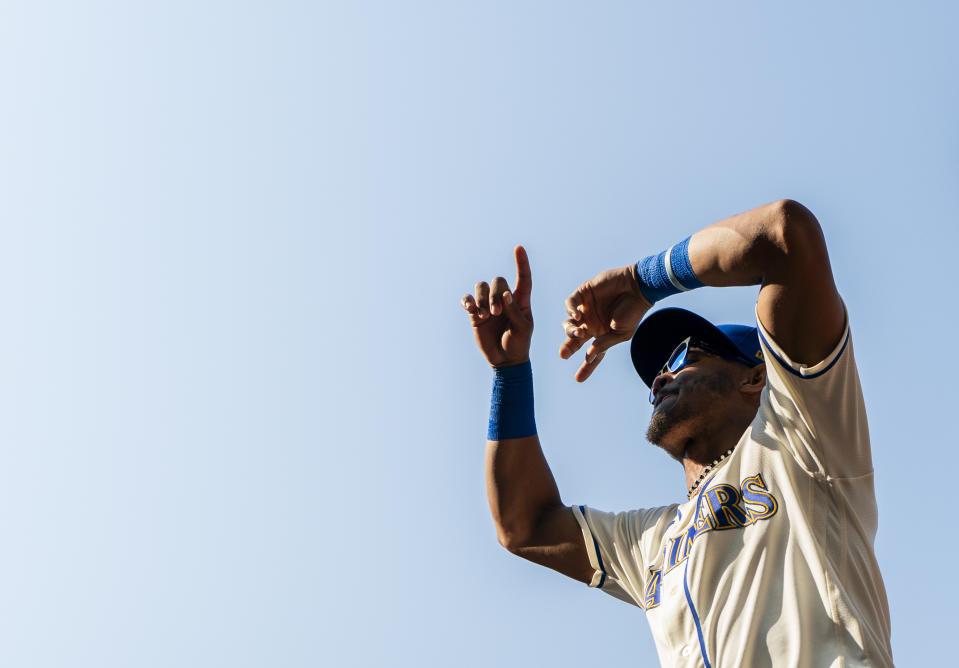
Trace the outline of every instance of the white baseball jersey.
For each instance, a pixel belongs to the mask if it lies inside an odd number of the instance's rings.
[[[793,363],[759,323],[760,338],[767,367],[767,383],[757,415],[732,452],[706,479],[690,501],[684,504],[612,514],[582,506],[572,509],[582,529],[594,575],[591,586],[644,608],[663,666],[721,668],[777,666],[843,667],[892,666],[888,603],[873,548],[878,523],[867,420],[847,322],[845,332],[833,353],[813,367]]]

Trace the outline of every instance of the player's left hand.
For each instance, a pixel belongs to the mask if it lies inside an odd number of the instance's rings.
[[[514,290],[510,292],[506,278],[495,277],[490,284],[480,282],[476,284],[475,295],[468,294],[462,298],[461,304],[468,313],[478,347],[492,366],[501,367],[522,364],[528,360],[533,326],[530,298],[532,281],[527,253],[521,245],[514,249],[517,273]]]
[[[566,299],[566,308],[569,316],[562,324],[567,338],[560,347],[560,357],[567,360],[590,339],[594,339],[586,352],[586,358],[574,376],[576,381],[583,382],[590,376],[612,346],[630,339],[638,326],[643,316],[652,307],[640,290],[630,266],[603,272],[582,284]]]

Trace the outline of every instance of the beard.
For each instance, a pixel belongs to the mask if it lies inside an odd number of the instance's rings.
[[[678,395],[670,408],[654,412],[651,417],[646,437],[649,442],[661,448],[678,461],[682,461],[687,443],[708,428],[709,420],[707,414],[710,406],[714,404],[716,395],[726,395],[735,390],[735,383],[728,374],[722,372],[699,378],[683,390],[684,397],[681,401]]]
[[[669,435],[679,426],[687,422],[694,415],[688,403],[682,404],[677,399],[675,404],[669,411],[657,411],[653,413],[647,430],[646,439],[651,443],[661,448],[678,461],[682,461],[685,439],[668,439]]]

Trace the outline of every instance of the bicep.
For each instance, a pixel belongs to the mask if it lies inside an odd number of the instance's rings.
[[[784,203],[782,223],[777,229],[777,245],[781,251],[765,272],[757,304],[757,314],[763,326],[792,359],[803,364],[815,364],[822,360],[834,349],[844,330],[845,311],[834,282],[824,236],[818,222],[809,210],[796,202],[788,201]]]

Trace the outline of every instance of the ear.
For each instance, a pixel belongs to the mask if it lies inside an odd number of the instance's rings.
[[[742,376],[740,387],[740,391],[748,395],[759,395],[766,384],[766,367],[764,363],[748,369],[746,374]]]

